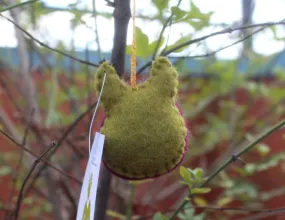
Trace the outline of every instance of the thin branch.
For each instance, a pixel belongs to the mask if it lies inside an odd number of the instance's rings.
[[[59,147],[64,141],[67,137],[73,130],[77,125],[86,115],[92,111],[95,106],[96,106],[97,102],[94,102],[91,106],[76,119],[67,129],[58,141],[58,143],[57,145],[51,153],[47,156],[47,157],[49,161],[56,152]],[[47,163],[42,165],[38,170],[36,174],[31,182],[31,183],[28,188],[29,189],[31,189],[33,185],[39,177],[41,173],[45,170],[47,165],[49,164],[47,160]],[[81,181],[78,182],[81,184]]]
[[[87,103],[89,107],[91,104],[91,90],[90,86],[91,78],[90,70],[88,65],[86,65],[86,76],[85,80],[86,78],[85,84],[86,82],[86,88],[88,96],[87,97]],[[85,58],[88,62],[89,58],[89,51],[88,44],[86,44],[85,54]],[[90,122],[92,119],[92,115],[90,115]],[[89,129],[89,123],[87,126],[87,129]]]
[[[0,9],[0,13],[4,12],[8,10],[9,10],[23,6],[27,4],[30,4],[35,2],[39,0],[28,0],[30,1],[20,2],[22,3],[12,5],[7,7],[3,9]]]
[[[102,56],[100,43],[98,30],[97,17],[96,3],[95,0],[92,0],[92,10],[94,18],[95,30],[95,36],[96,36],[95,38],[98,49],[97,49],[100,60],[102,59]]]
[[[222,47],[219,49],[215,51],[205,54],[199,55],[189,56],[186,58],[200,58],[212,56],[221,51],[228,48],[233,46],[246,40],[250,38],[255,34],[260,32],[267,28],[268,27],[262,27],[248,35],[244,37],[239,40],[238,40],[233,43],[226,46]]]
[[[210,206],[196,206],[194,205],[191,207],[195,208],[204,209],[220,211],[234,211],[247,212],[251,212],[268,213],[276,212],[278,211],[285,210],[285,207],[276,208],[272,209],[256,209],[240,207],[228,207]]]
[[[54,141],[52,141],[52,142],[48,147],[34,162],[28,174],[24,180],[22,185],[20,189],[19,195],[17,201],[17,203],[14,214],[15,218],[15,220],[19,219],[18,218],[19,213],[22,199],[23,197],[24,188],[29,178],[32,174],[37,165],[41,160],[52,148],[56,146],[56,142]]]
[[[16,176],[13,181],[12,188],[10,195],[10,200],[9,198],[8,206],[12,205],[11,204],[12,199],[16,188],[16,184],[18,180],[19,176],[20,177],[19,173],[23,158],[24,154],[24,152],[23,148],[21,148],[20,157],[18,163],[16,167]],[[23,147],[27,146],[26,145],[27,136],[29,131],[33,116],[34,112],[34,109],[31,113],[26,126],[24,133],[22,144]]]
[[[188,46],[194,43],[201,42],[199,41],[205,40],[211,37],[223,34],[230,33],[234,32],[235,31],[247,29],[251,28],[262,27],[263,29],[267,28],[271,26],[278,25],[284,25],[285,23],[284,21],[285,19],[282,20],[278,22],[271,22],[263,23],[248,25],[243,26],[234,28],[227,28],[221,31],[215,32],[205,36],[191,40],[176,46],[167,51],[163,54],[161,55],[166,56],[169,54],[186,46]],[[252,36],[252,34],[248,35],[251,36]]]
[[[247,217],[245,217],[241,220],[256,220],[263,219],[267,217],[279,215],[284,214],[281,216],[284,216],[285,210],[285,209],[281,209],[277,210],[279,209],[271,211],[270,211],[266,213],[259,213],[255,215]]]
[[[258,137],[257,139],[247,146],[242,150],[238,153],[231,157],[219,168],[208,177],[206,181],[202,183],[199,187],[201,188],[208,184],[211,180],[215,178],[219,173],[227,168],[231,163],[235,161],[235,158],[238,158],[250,150],[258,143],[265,138],[285,125],[285,120],[283,120]],[[174,213],[169,220],[174,220],[178,214],[184,207],[188,202],[189,201],[184,201],[178,208]]]
[[[125,62],[127,34],[128,26],[131,15],[130,2],[130,0],[115,0],[114,17],[114,29],[113,46],[111,59],[111,63],[115,66],[116,71],[120,77],[124,74],[125,68],[124,66]]]
[[[31,39],[36,42],[40,45],[50,50],[58,53],[62,55],[70,58],[71,59],[81,63],[84,64],[96,67],[100,67],[99,66],[98,64],[91,63],[87,61],[79,59],[57,49],[53,48],[42,42],[34,37],[28,32],[25,30],[20,26],[14,22],[14,21],[7,17],[1,14],[0,15],[2,17],[14,25],[14,26],[20,30]]]
[[[155,49],[153,53],[152,60],[154,60],[156,56],[159,49],[160,44],[162,40],[164,32],[165,32],[165,30],[170,22],[171,22],[174,15],[172,12],[169,17],[167,19],[163,25],[162,30],[161,29],[157,44],[156,45]],[[176,7],[180,7],[178,6],[180,5],[182,0],[179,0],[176,6]]]
[[[46,159],[42,159],[42,162],[46,165],[50,167],[58,172],[64,176],[68,178],[73,180],[78,183],[81,184],[82,182],[71,175],[61,170],[53,165],[48,161]],[[25,151],[27,152],[36,158],[39,157],[37,156],[31,151],[27,148],[22,146],[22,145],[15,140],[8,134],[2,130],[0,128],[0,133],[1,133],[5,136],[17,146],[21,148]]]
[[[51,158],[60,146],[65,140],[67,137],[73,130],[77,125],[87,114],[91,112],[96,105],[97,103],[97,101],[96,101],[84,112],[70,125],[58,141],[58,143],[56,147],[54,149],[48,156],[49,159],[51,159]],[[39,170],[41,173],[42,171],[45,167]]]
[[[285,211],[285,207],[276,208],[272,209],[256,209],[241,207],[229,207],[211,206],[202,206],[190,204],[192,205],[188,208],[185,208],[185,210],[190,209],[196,208],[197,209],[211,210],[224,212],[229,211],[246,212],[259,213],[265,213],[278,214]],[[143,217],[139,218],[140,220],[147,219],[153,216],[153,214],[146,216],[141,216]],[[249,218],[244,218],[243,220],[248,219],[246,220],[251,220],[251,217],[247,217]],[[173,211],[174,210],[168,210],[170,211],[166,211],[166,213]],[[260,216],[260,214],[259,215],[256,216]],[[268,216],[268,215],[269,214],[265,215]]]
[[[285,23],[284,21],[285,19],[281,20],[283,21],[275,22],[269,22],[256,24],[248,25],[237,27],[227,28],[221,31],[215,32],[196,39],[190,40],[186,42],[176,46],[171,49],[160,54],[162,56],[166,56],[173,52],[182,48],[190,45],[207,39],[215,36],[224,34],[231,33],[235,31],[242,30],[250,28],[263,27],[265,28],[276,25],[284,25]],[[136,72],[139,74],[143,72],[148,66],[150,66],[152,61],[149,61]]]

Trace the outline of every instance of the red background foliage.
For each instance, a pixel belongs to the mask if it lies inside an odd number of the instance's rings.
[[[136,186],[135,197],[133,208],[134,214],[146,216],[151,216],[158,211],[165,213],[173,210],[187,194],[187,190],[185,186],[177,183],[179,179],[179,173],[176,169],[171,175],[167,175],[157,178],[150,182]],[[280,165],[261,172],[247,178],[250,182],[255,183],[260,187],[260,190],[271,190],[285,186],[285,178]],[[3,85],[0,86],[0,99],[2,103],[2,108],[9,118],[11,122],[23,128],[25,124],[19,114],[13,102],[7,94]],[[214,150],[190,161],[191,162],[183,163],[183,166],[190,167],[199,167],[207,161],[205,169],[210,168],[212,164],[211,163],[227,149],[229,143],[220,143]],[[260,99],[253,104],[248,114],[244,126],[244,134],[255,124],[256,120],[260,120],[268,109],[267,103],[267,99]],[[276,132],[266,138],[263,142],[272,148],[268,157],[279,152],[284,151],[285,147],[284,133],[284,129]],[[86,134],[88,134],[88,128],[90,120],[90,113],[76,126],[74,134],[79,135],[85,135],[85,139],[77,146],[79,151],[87,155],[88,149]],[[0,184],[0,199],[5,204],[8,202],[13,181],[12,176],[1,177]],[[15,154],[14,162],[18,160],[21,150],[5,137],[0,134],[0,150],[1,154],[9,152]],[[61,136],[66,127],[54,127],[47,129],[38,125],[32,125],[42,132],[46,132],[53,140],[58,140]],[[271,199],[263,204],[267,209],[280,207],[285,204],[285,198],[279,196]],[[248,104],[249,94],[243,89],[239,89],[236,94],[238,104]],[[37,82],[41,92],[47,92],[41,86],[48,78],[40,72],[35,72],[34,77]],[[57,154],[63,154],[68,158],[74,153],[71,149],[68,143],[65,142],[60,148]],[[188,122],[193,137],[195,137],[195,131],[191,130],[197,124],[201,123],[205,120],[203,112],[194,120]],[[222,190],[215,187],[210,193],[204,196],[209,202],[213,201],[221,194]],[[5,81],[7,87],[14,97],[21,97],[16,87],[20,82],[13,83]],[[259,161],[259,156],[255,153],[250,152],[242,159],[248,162]],[[93,128],[94,132],[99,130],[100,126],[100,120],[104,114],[101,109],[97,114],[97,119]],[[214,113],[218,111],[218,100],[215,100],[205,111]],[[70,114],[70,104],[67,102],[61,105],[61,111],[66,114]],[[31,145],[32,151],[39,155],[42,149],[38,147],[36,142]],[[238,164],[232,164],[226,171],[232,175],[237,175],[233,169]],[[85,157],[81,161],[82,170],[84,170],[87,160]],[[265,219],[285,219],[281,214],[279,217],[269,217]],[[4,209],[0,209],[0,219],[4,219]],[[240,206],[238,202],[233,201],[229,206]],[[216,214],[220,211],[216,211],[212,213],[213,220],[217,218]],[[7,72],[1,72],[2,80],[7,76]],[[22,205],[22,210],[31,207],[28,205]],[[34,190],[28,196],[33,196],[37,194]],[[190,95],[195,91],[186,91]],[[79,88],[85,85],[78,83]],[[189,146],[189,154],[191,154],[191,146]],[[111,202],[115,196],[111,194]],[[14,167],[16,163],[10,163]],[[202,209],[196,209],[198,213]],[[72,136],[69,136],[70,140],[72,141]],[[237,218],[243,217],[240,214]],[[17,196],[17,191],[13,196]],[[225,99],[228,97],[219,97]],[[65,78],[61,81],[65,82]],[[83,99],[82,103],[86,102]],[[11,206],[6,209],[11,209]],[[226,212],[223,213],[226,217]],[[152,219],[150,217],[145,219]]]

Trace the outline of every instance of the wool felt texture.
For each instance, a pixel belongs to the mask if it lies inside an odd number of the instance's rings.
[[[177,72],[166,57],[158,57],[152,64],[149,79],[145,82],[140,84],[134,89],[121,80],[112,66],[107,62],[103,62],[98,69],[96,75],[95,88],[98,95],[101,89],[105,72],[106,76],[104,88],[101,98],[101,105],[103,106],[106,116],[102,125],[101,133],[105,135],[105,143],[103,155],[103,161],[107,168],[113,173],[118,176],[125,179],[138,180],[157,177],[167,173],[176,168],[182,162],[185,155],[188,150],[188,144],[187,142],[189,133],[181,111],[177,106],[175,100],[177,96],[178,76]]]

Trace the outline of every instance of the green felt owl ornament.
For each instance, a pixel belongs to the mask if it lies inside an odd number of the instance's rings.
[[[122,178],[134,180],[138,180],[157,177],[167,173],[176,168],[182,161],[188,149],[187,139],[189,134],[182,114],[176,104],[177,89],[178,83],[178,76],[177,72],[166,57],[158,57],[153,61],[150,73],[150,77],[147,81],[140,84],[134,89],[119,78],[114,68],[109,63],[105,62],[101,64],[97,71],[96,76],[95,87],[98,95],[101,89],[105,72],[106,72],[105,84],[101,98],[101,105],[103,106],[106,116],[102,125],[101,133],[105,135],[105,143],[103,155],[103,161],[107,168],[116,175]]]

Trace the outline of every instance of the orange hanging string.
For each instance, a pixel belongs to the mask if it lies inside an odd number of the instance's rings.
[[[136,87],[136,27],[135,23],[136,11],[136,0],[133,0],[133,12],[132,16],[133,24],[133,35],[132,44],[131,61],[131,85],[134,90]]]

